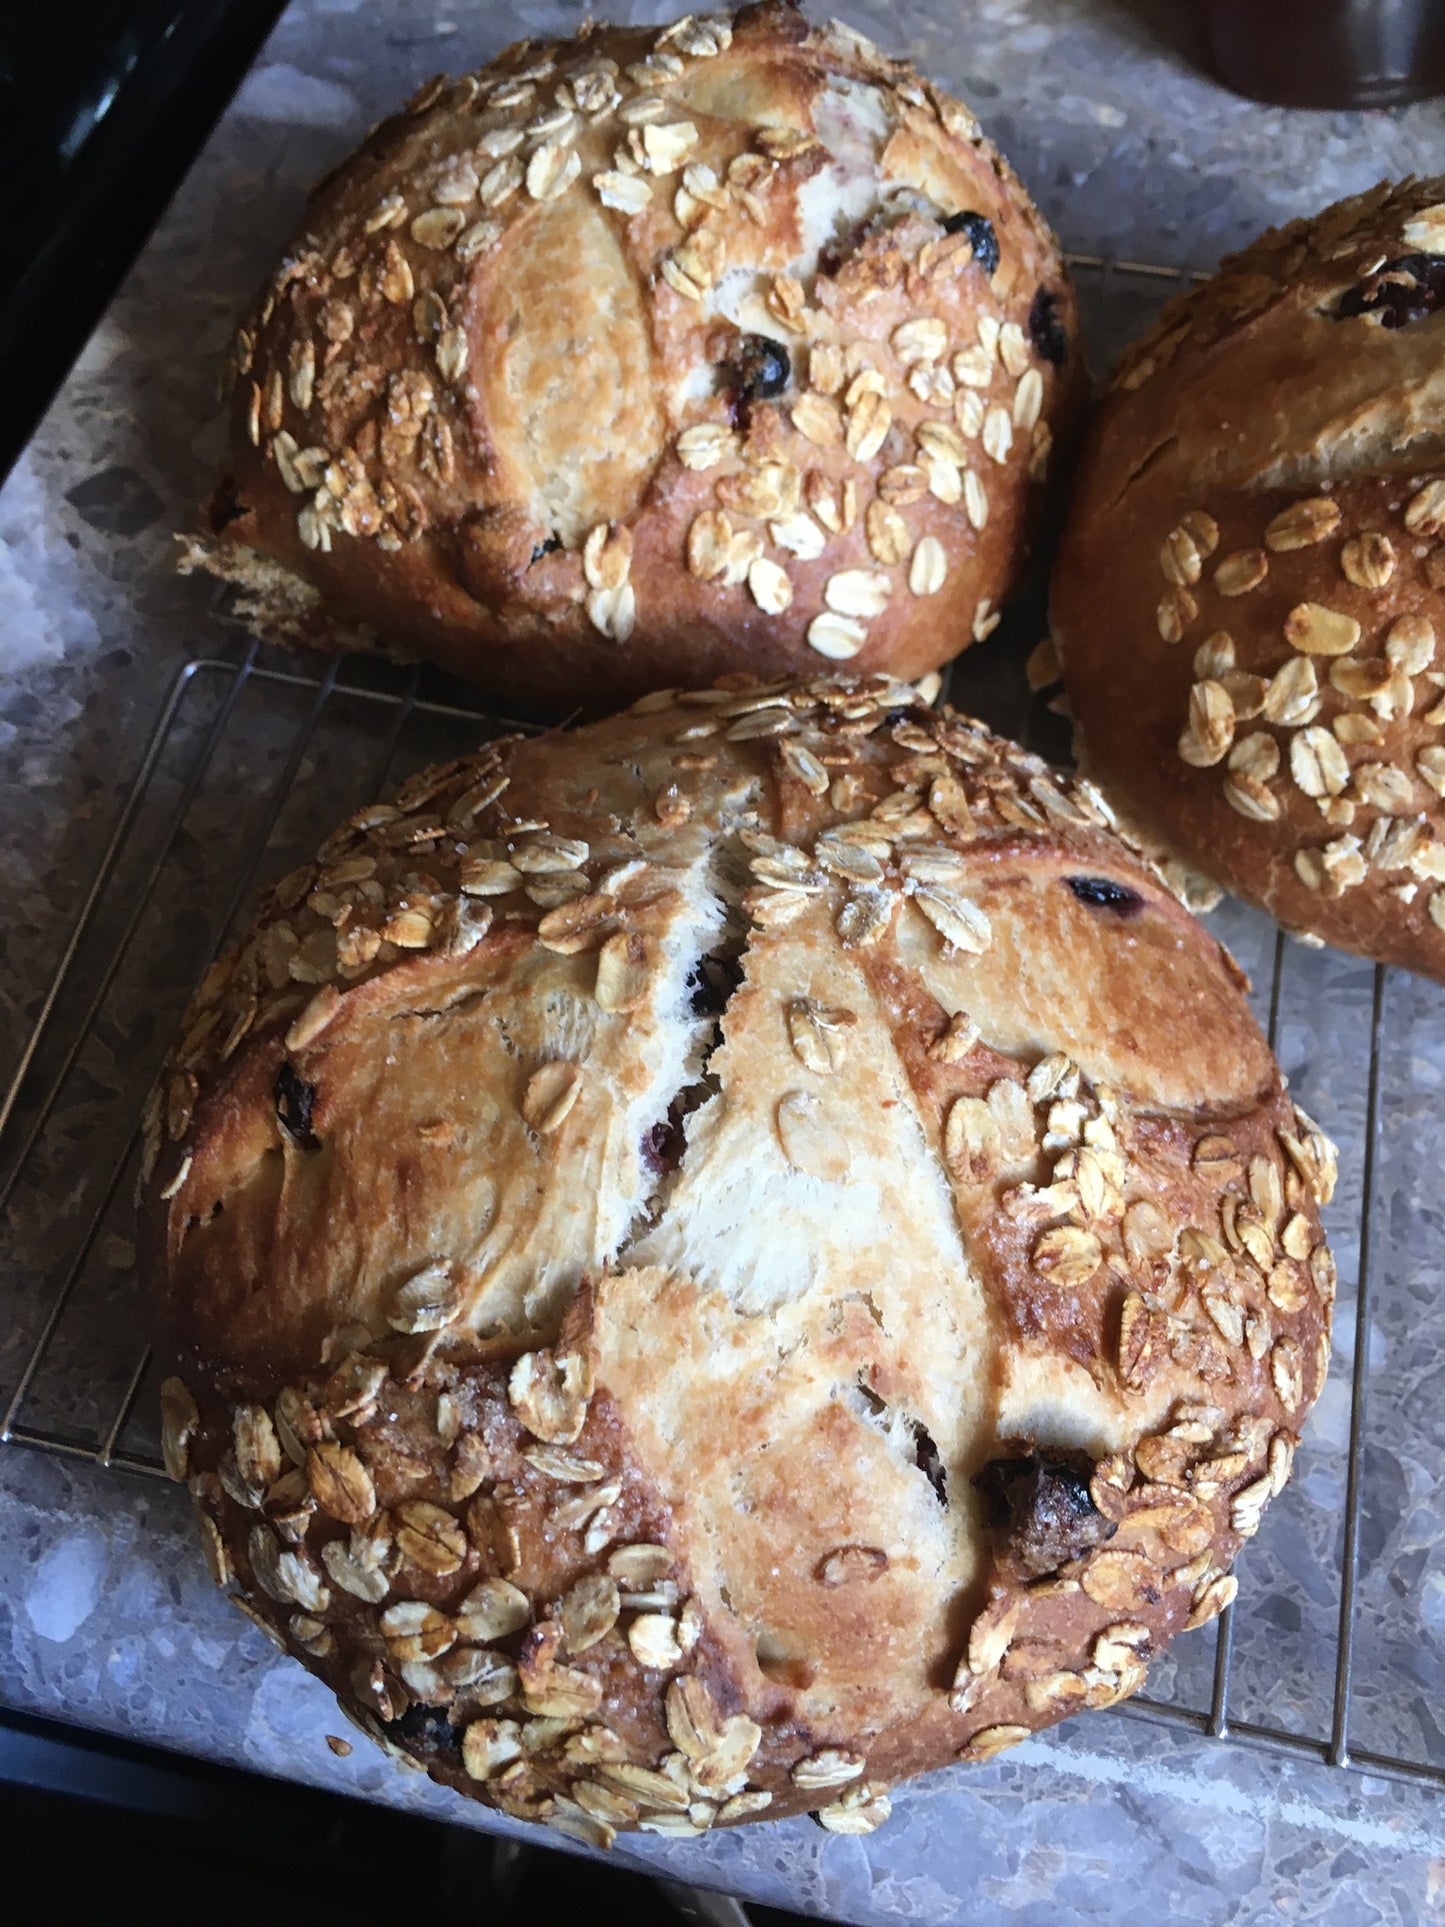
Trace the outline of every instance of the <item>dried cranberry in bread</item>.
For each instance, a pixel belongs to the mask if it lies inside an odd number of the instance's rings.
[[[825,658],[916,677],[988,632],[1021,566],[1055,427],[1077,389],[1074,299],[1053,236],[966,108],[838,23],[813,29],[793,6],[771,4],[657,28],[586,27],[573,42],[523,42],[481,72],[431,83],[316,190],[299,233],[234,342],[230,468],[187,559],[241,585],[243,607],[262,629],[349,644],[362,630],[512,696],[597,709],[655,686],[733,671],[819,673]]]
[[[1264,237],[1201,288],[1177,301],[1117,368],[1090,437],[1053,583],[1053,623],[1089,766],[1137,821],[1214,879],[1316,939],[1445,979],[1445,659],[1438,645],[1445,618],[1445,315],[1445,179],[1383,187]]]
[[[1114,834],[1093,790],[887,680],[739,686],[661,695],[578,733],[507,741],[411,780],[390,806],[365,808],[275,890],[251,933],[202,985],[148,1120],[142,1245],[160,1314],[167,1464],[194,1496],[214,1575],[379,1738],[470,1795],[604,1842],[621,1826],[676,1832],[810,1808],[841,1832],[877,1825],[892,1781],[957,1759],[980,1760],[1068,1713],[1134,1692],[1151,1655],[1233,1597],[1232,1559],[1288,1475],[1299,1426],[1325,1375],[1334,1272],[1316,1212],[1334,1177],[1331,1147],[1291,1105],[1229,958]]]

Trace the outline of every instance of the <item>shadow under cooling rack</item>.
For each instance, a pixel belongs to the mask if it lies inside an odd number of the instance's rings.
[[[141,1107],[195,982],[236,930],[254,886],[306,859],[342,816],[424,764],[465,752],[506,724],[477,697],[433,675],[365,658],[322,660],[249,648],[226,635],[224,646],[185,665],[171,689],[0,1104],[0,1444],[161,1477],[151,1368],[134,1270],[131,1215]],[[1342,1183],[1326,1219],[1340,1269],[1333,1372],[1296,1459],[1296,1475],[1241,1560],[1239,1601],[1210,1632],[1182,1637],[1150,1670],[1150,1696],[1119,1710],[1309,1760],[1445,1786],[1445,1552],[1445,1356],[1445,1213],[1437,1201],[1445,1154],[1445,996],[1438,987],[1286,941],[1267,919],[1227,903],[1211,921],[1254,979],[1257,1008],[1299,1100],[1340,1140]],[[952,699],[1050,755],[1066,752],[1066,729],[1041,698],[1025,696],[1021,663],[1043,620],[1038,586],[1022,596],[997,636],[954,666]],[[1099,364],[1188,278],[1172,270],[1074,257],[1091,347]]]

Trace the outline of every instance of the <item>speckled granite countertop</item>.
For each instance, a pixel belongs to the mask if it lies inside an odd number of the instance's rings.
[[[215,444],[214,372],[230,325],[294,221],[303,187],[428,73],[476,64],[517,33],[571,31],[581,8],[529,0],[502,9],[416,0],[295,0],[0,496],[0,1085],[17,1057],[84,885],[112,827],[144,735],[178,667],[193,654],[235,652],[208,614],[205,589],[172,576],[169,535],[205,486]],[[1445,1918],[1445,1794],[1209,1743],[1145,1720],[1112,1713],[1074,1722],[986,1767],[948,1772],[899,1793],[890,1825],[860,1841],[794,1822],[692,1841],[625,1842],[618,1852],[686,1878],[847,1921],[1246,1921],[1412,1922]],[[1188,65],[1193,9],[1174,0],[874,0],[849,16],[971,100],[1073,248],[1205,266],[1262,227],[1393,173],[1445,168],[1445,107],[1436,103],[1384,115],[1287,115],[1230,98]],[[480,1825],[480,1815],[359,1744],[343,1761],[324,1745],[339,1719],[324,1689],[266,1645],[209,1587],[181,1496],[160,1484],[0,1447],[0,1699],[18,1707]],[[1354,1731],[1359,1744],[1445,1766],[1445,1498],[1439,1491],[1445,1416],[1430,1388],[1445,1361],[1428,1316],[1440,1289],[1438,1172],[1445,1160],[1445,995],[1392,977],[1382,1007],[1386,1089],[1374,1260],[1378,1299],[1367,1343],[1374,1410],[1367,1454]],[[1336,1329],[1336,1368],[1289,1491],[1243,1563],[1234,1712],[1304,1733],[1328,1731],[1354,1318],[1347,1282]],[[29,1349],[47,1254],[63,1246],[91,1131],[158,1040],[143,988],[99,1033],[77,1070],[80,1087],[0,1230],[0,1405]],[[1332,1217],[1342,1280],[1355,1279],[1372,983],[1367,965],[1287,949],[1278,1048],[1299,1096],[1342,1140],[1346,1181]],[[132,1317],[122,1212],[100,1245],[94,1326]],[[1214,1647],[1201,1634],[1151,1675],[1151,1691],[1203,1705]],[[1273,941],[1260,920],[1226,909],[1221,930],[1268,990]],[[199,838],[178,860],[199,891],[217,860]],[[670,7],[615,5],[603,10],[659,19]]]

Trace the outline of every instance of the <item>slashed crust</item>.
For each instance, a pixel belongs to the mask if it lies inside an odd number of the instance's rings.
[[[1211,877],[1307,936],[1436,977],[1445,976],[1445,671],[1437,636],[1445,617],[1445,445],[1438,426],[1445,383],[1445,322],[1433,304],[1445,284],[1445,180],[1389,184],[1265,237],[1180,302],[1121,360],[1090,436],[1053,582],[1053,625],[1089,765],[1136,820]]]
[[[780,2],[650,29],[586,26],[572,42],[522,42],[481,72],[432,82],[318,187],[292,246],[237,334],[226,367],[232,390],[230,466],[181,562],[239,584],[242,614],[263,632],[343,647],[362,630],[511,696],[595,710],[654,686],[731,672],[816,673],[825,658],[917,677],[989,631],[1023,561],[1053,442],[1069,421],[1080,388],[1073,295],[1053,236],[966,108],[837,23],[815,29]]]
[[[679,1833],[807,1809],[841,1832],[878,1825],[893,1781],[956,1759],[982,1759],[1070,1712],[1136,1691],[1150,1655],[1233,1597],[1232,1558],[1288,1475],[1296,1434],[1325,1374],[1334,1273],[1317,1214],[1334,1180],[1330,1145],[1291,1105],[1230,960],[1114,831],[1097,791],[884,679],[755,685],[737,677],[714,689],[664,693],[575,734],[499,741],[359,813],[272,893],[252,931],[202,985],[148,1115],[141,1244],[161,1327],[167,1464],[191,1486],[214,1576],[377,1737],[474,1797],[604,1843],[625,1826]]]

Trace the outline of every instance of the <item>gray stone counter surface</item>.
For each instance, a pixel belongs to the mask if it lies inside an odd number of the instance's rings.
[[[214,376],[229,328],[295,222],[304,186],[429,73],[475,66],[515,35],[573,30],[581,7],[545,0],[294,0],[0,495],[0,1085],[17,1059],[86,882],[112,828],[145,735],[179,666],[196,653],[235,654],[200,585],[173,576],[171,537],[205,487],[218,442]],[[1445,1919],[1445,1792],[1212,1742],[1145,1718],[1114,1712],[1077,1721],[982,1768],[953,1770],[898,1792],[892,1821],[868,1839],[834,1837],[803,1821],[690,1840],[624,1840],[618,1855],[749,1896],[851,1922],[1249,1921],[1408,1922]],[[1445,1424],[1438,1174],[1445,1162],[1445,999],[1437,988],[1390,976],[1378,995],[1369,965],[1288,945],[1281,954],[1278,1049],[1298,1096],[1342,1140],[1344,1179],[1331,1222],[1342,1276],[1334,1369],[1290,1487],[1243,1561],[1231,1703],[1235,1717],[1318,1738],[1330,1729],[1372,1018],[1383,1044],[1372,1266],[1377,1301],[1364,1344],[1372,1404],[1364,1477],[1353,1743],[1445,1769]],[[1175,0],[859,0],[849,18],[971,100],[1073,249],[1204,266],[1261,228],[1392,174],[1445,170],[1445,110],[1439,102],[1386,114],[1288,114],[1231,98],[1190,64],[1194,9]],[[0,1446],[0,1699],[13,1706],[472,1824],[519,1830],[393,1767],[363,1741],[338,1759],[324,1737],[345,1730],[325,1690],[273,1650],[209,1586],[181,1495],[160,1482]],[[61,1110],[0,1230],[0,1410],[30,1350],[56,1254],[68,1248],[101,1135],[173,1021],[161,954],[184,955],[191,913],[223,867],[220,841],[187,833],[160,906],[170,934],[88,1045]],[[136,1326],[123,1202],[106,1222],[63,1365],[34,1394],[73,1417],[116,1361],[115,1328]],[[1155,1669],[1149,1690],[1184,1707],[1207,1705],[1214,1639],[1198,1634]],[[1269,999],[1275,941],[1261,920],[1226,907],[1218,923]],[[989,649],[964,678],[988,706]],[[604,10],[660,20],[667,9],[615,0]],[[299,771],[302,789],[327,775],[315,756]],[[1019,697],[988,714],[1016,722]]]

